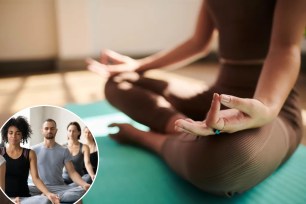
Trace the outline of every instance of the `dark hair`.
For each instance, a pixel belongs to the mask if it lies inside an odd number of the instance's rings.
[[[73,125],[76,126],[77,129],[80,133],[78,136],[78,138],[79,140],[81,136],[81,128],[78,122],[74,121],[72,122],[70,122],[67,127],[67,131],[69,127],[69,126]]]
[[[54,126],[57,126],[56,121],[50,118],[46,119],[43,123],[48,122],[52,122],[56,125]]]
[[[14,126],[22,133],[22,136],[21,141],[23,144],[27,142],[30,137],[31,133],[32,135],[32,130],[30,125],[25,117],[21,116],[16,117],[18,118],[12,118],[7,121],[1,130],[1,135],[3,139],[3,141],[7,143],[8,141],[8,131],[9,127]]]

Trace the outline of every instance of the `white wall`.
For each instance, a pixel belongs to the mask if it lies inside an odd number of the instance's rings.
[[[0,60],[14,60],[51,58],[58,57],[60,60],[82,58],[90,56],[98,56],[102,48],[109,48],[126,54],[135,55],[141,55],[154,52],[177,43],[188,36],[193,31],[194,19],[197,14],[200,1],[196,0],[157,0],[153,1],[149,0],[57,0],[28,0],[24,1],[18,0],[0,0]]]
[[[26,118],[30,124],[33,132],[30,139],[27,144],[21,145],[28,148],[34,145],[43,142],[44,138],[41,133],[42,127],[43,122],[48,118],[52,119],[56,121],[58,130],[55,138],[57,143],[62,144],[67,143],[67,125],[71,122],[75,121],[79,123],[81,127],[81,136],[80,141],[83,142],[85,141],[83,134],[84,127],[87,126],[81,118],[72,112],[66,109],[60,107],[54,106],[43,105],[41,106],[35,106],[24,109],[14,114],[12,117],[22,116]]]
[[[92,41],[90,33],[91,33],[89,18],[91,12],[93,12],[89,10],[89,0],[56,0],[55,7],[56,12],[58,43],[58,54],[61,59],[69,59],[82,58],[90,56],[91,50],[91,41]]]
[[[79,123],[81,127],[82,133],[85,126],[84,122],[76,115],[73,113],[63,108],[58,107],[54,106],[36,106],[38,107],[34,107],[30,108],[30,121],[33,131],[33,133],[31,141],[31,146],[41,142],[43,141],[43,137],[41,133],[42,124],[46,119],[50,118],[56,121],[57,125],[58,131],[57,130],[56,140],[59,144],[63,144],[67,142],[67,126],[70,122],[75,121]]]
[[[39,59],[43,59],[54,58],[57,54],[57,41],[55,19],[54,0],[0,0],[0,60],[16,60]]]
[[[0,0],[0,61],[11,60],[43,59],[58,58],[59,60],[80,59],[90,56],[97,57],[103,48],[109,48],[122,53],[130,55],[146,55],[174,45],[188,37],[193,31],[201,0],[198,0],[100,0]],[[303,50],[306,51],[306,43],[303,43]]]
[[[173,45],[187,38],[193,31],[196,19],[201,1],[197,0],[153,0],[131,0],[127,1],[121,0],[102,0],[100,1],[92,1],[90,10],[92,10],[91,16],[92,43],[93,54],[99,53],[102,48],[110,48],[120,52],[137,55],[151,53]]]

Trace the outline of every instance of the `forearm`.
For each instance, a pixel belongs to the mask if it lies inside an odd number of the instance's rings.
[[[172,49],[166,50],[153,55],[143,59],[139,60],[139,66],[138,71],[143,71],[156,68],[176,68],[181,67],[198,59],[204,56],[209,52],[215,28],[213,20],[209,13],[207,8],[206,1],[203,1],[201,6],[195,27],[195,29],[191,37],[184,42],[176,46]]]
[[[85,185],[87,185],[87,184],[75,170],[73,173],[69,174],[69,175],[73,182],[82,187]]]
[[[95,174],[93,170],[92,165],[90,163],[86,163],[85,166],[87,171],[91,178],[93,178]]]
[[[268,55],[262,71],[254,97],[259,100],[267,106],[271,113],[275,117],[277,116],[296,81],[299,73],[300,63],[300,48],[303,32],[305,27],[306,11],[305,13],[306,5],[306,0],[300,0],[290,1],[284,0],[278,0],[276,3],[273,20],[273,24],[271,38],[270,47]]]
[[[270,51],[268,55],[261,74],[256,90],[254,97],[263,103],[268,107],[273,117],[277,116],[284,103],[295,83],[297,79],[299,71],[300,65],[300,50],[299,46],[291,46],[287,47],[278,47]]]
[[[34,178],[32,177],[33,182],[38,189],[45,195],[48,195],[46,194],[50,192],[49,191],[44,184],[40,178]]]
[[[171,49],[164,51],[159,52],[151,56],[139,60],[140,67],[139,65],[138,71],[145,71],[151,69],[157,68],[172,69],[182,67],[195,61],[203,57],[209,53],[212,39],[212,34],[203,42],[195,38],[191,38],[183,43]]]

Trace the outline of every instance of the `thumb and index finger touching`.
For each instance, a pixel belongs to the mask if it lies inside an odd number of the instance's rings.
[[[230,122],[226,117],[221,117],[220,112],[221,104],[231,109],[235,109],[242,112],[243,113],[248,115],[252,115],[254,111],[252,100],[251,100],[247,98],[242,98],[230,95],[223,94],[219,95],[220,94],[215,93],[213,97],[212,103],[209,111],[207,115],[206,123],[209,127],[223,131],[229,131],[227,130],[233,131]]]

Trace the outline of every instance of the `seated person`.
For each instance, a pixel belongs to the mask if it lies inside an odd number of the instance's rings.
[[[68,124],[67,129],[68,144],[64,145],[67,146],[72,156],[72,162],[76,171],[82,176],[82,179],[88,183],[92,183],[93,179],[94,181],[95,174],[92,167],[90,160],[90,152],[89,148],[86,144],[82,144],[79,140],[81,136],[81,128],[78,122],[72,122]],[[66,184],[70,184],[73,182],[69,176],[67,169],[64,169],[62,176]],[[86,174],[83,169],[83,166],[85,166],[88,173],[90,174]]]
[[[32,132],[31,128],[27,121],[24,117],[20,116],[16,118],[11,118],[4,126],[1,131],[1,135],[4,141],[9,144],[5,147],[1,147],[1,155],[6,159],[5,185],[4,189],[7,196],[13,198],[14,202],[19,203],[59,203],[59,199],[58,196],[50,192],[39,177],[37,170],[37,160],[35,152],[29,149],[23,148],[20,144],[25,142],[29,139]],[[34,183],[39,190],[44,194],[31,197],[27,181],[30,172]]]
[[[44,137],[43,143],[34,146],[33,149],[36,152],[38,161],[38,170],[39,174],[49,190],[54,193],[58,194],[61,202],[69,202],[73,203],[79,200],[89,188],[91,185],[82,180],[81,176],[75,170],[72,163],[72,157],[67,148],[62,147],[62,146],[55,142],[55,137],[57,132],[57,128],[56,123],[53,119],[46,119],[42,126],[42,134]],[[66,185],[62,177],[62,172],[64,165],[67,170],[70,177],[78,186],[76,187]],[[30,190],[32,194],[39,194],[40,190],[31,185]]]
[[[98,165],[98,155],[97,146],[92,134],[88,127],[85,127],[83,131],[84,132],[84,136],[86,141],[85,144],[87,144],[89,148],[90,152],[90,162],[92,166],[94,173],[96,174],[97,169]],[[86,174],[87,172],[86,167],[84,165],[83,169]]]

